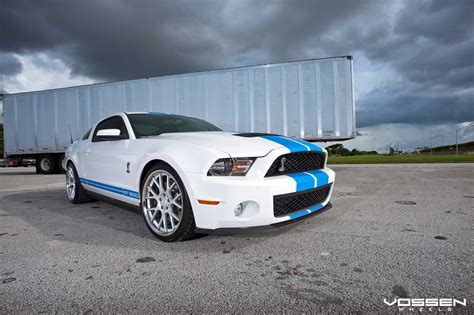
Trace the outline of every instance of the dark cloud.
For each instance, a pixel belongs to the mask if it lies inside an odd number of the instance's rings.
[[[409,83],[422,84],[426,86],[441,85],[445,87],[469,87],[473,85],[472,76],[472,69],[465,70],[474,63],[474,4],[471,0],[448,1],[434,1],[406,1],[401,8],[390,17],[386,11],[380,10],[377,15],[366,16],[369,20],[368,27],[362,25],[362,19],[357,19],[354,24],[345,24],[346,31],[340,36],[326,40],[326,46],[340,50],[345,46],[361,52],[371,61],[387,64],[400,74]]]
[[[174,1],[149,1],[76,1],[72,2],[58,1],[31,2],[15,1],[6,1],[0,11],[0,19],[2,26],[0,33],[2,40],[0,47],[2,51],[19,53],[46,52],[51,56],[60,58],[72,67],[74,73],[104,80],[115,80],[183,72],[218,66],[221,53],[218,38],[211,35],[218,26],[213,24],[223,7],[219,2],[192,1],[182,2],[176,6]]]
[[[474,14],[471,0],[444,1],[436,0],[434,1],[411,1],[408,6],[401,10],[395,28],[395,32],[403,36],[406,36],[412,39],[421,38],[425,38],[443,44],[454,44],[458,42],[463,41],[467,38],[471,37],[473,30],[473,22]]]
[[[397,76],[397,83],[393,85],[392,79],[383,76],[371,84],[375,89],[357,102],[359,125],[366,126],[390,122],[430,123],[448,121],[465,121],[467,116],[472,118],[474,71],[473,61],[474,49],[474,6],[470,0],[442,1],[355,1],[349,0],[327,1],[220,1],[212,0],[190,1],[158,1],[150,0],[128,1],[60,1],[32,1],[0,0],[0,39],[0,61],[10,53],[25,54],[42,52],[53,58],[59,58],[78,74],[101,80],[118,80],[243,65],[350,54],[362,56],[372,64],[385,66]]]
[[[395,123],[428,124],[451,123],[470,121],[474,121],[474,109],[472,96],[464,95],[449,95],[445,96],[439,95],[434,96],[428,95],[404,94],[390,95],[391,90],[379,90],[362,97],[357,103],[357,127],[366,127],[381,124]]]
[[[0,77],[4,77],[17,74],[17,73],[21,72],[22,69],[22,65],[18,58],[13,55],[14,54],[2,53],[0,51]]]

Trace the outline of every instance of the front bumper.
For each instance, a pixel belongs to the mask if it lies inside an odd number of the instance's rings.
[[[305,217],[311,213],[318,212],[328,205],[332,194],[335,175],[331,169],[326,168],[310,173],[304,173],[262,178],[234,177],[212,177],[195,173],[186,173],[180,176],[184,181],[193,210],[197,230],[209,232],[220,229],[244,229],[258,227],[273,226],[285,222]],[[325,200],[318,204],[288,215],[275,217],[274,212],[274,196],[292,193],[323,186],[331,183],[331,188]],[[234,210],[239,203],[244,203],[244,211],[239,217],[234,214]],[[207,205],[199,203],[198,200],[206,200],[219,201],[219,205]]]
[[[290,220],[278,223],[276,223],[264,226],[260,226],[240,228],[228,228],[208,229],[196,228],[194,232],[199,233],[213,235],[227,235],[248,233],[259,232],[267,232],[276,231],[281,229],[286,228],[298,223],[303,220],[305,220],[320,214],[332,208],[331,201],[322,208],[307,215],[303,216]]]

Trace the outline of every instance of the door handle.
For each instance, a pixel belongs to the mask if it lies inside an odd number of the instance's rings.
[[[91,151],[89,150],[91,149],[87,149],[85,153],[87,154],[85,155],[89,155]]]

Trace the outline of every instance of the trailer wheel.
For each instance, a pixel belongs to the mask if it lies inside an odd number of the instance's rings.
[[[41,174],[51,174],[55,171],[57,161],[56,160],[53,156],[49,155],[41,155],[37,160],[37,168]]]
[[[58,169],[60,174],[65,174],[65,170],[66,171],[63,167],[63,164],[62,166],[65,156],[63,153],[59,158],[58,163]]]

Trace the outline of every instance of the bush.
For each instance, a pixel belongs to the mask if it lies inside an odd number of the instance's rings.
[[[348,150],[350,149],[344,148],[343,144],[335,144],[330,146],[326,147],[326,149],[328,152],[329,156],[348,156],[369,155],[376,155],[379,153],[376,151],[360,151],[356,149]]]

